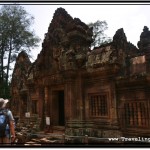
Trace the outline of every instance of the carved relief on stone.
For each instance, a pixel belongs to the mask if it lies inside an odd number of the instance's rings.
[[[125,49],[127,45],[127,39],[125,34],[123,28],[119,28],[121,29],[118,29],[113,37],[113,44],[117,50],[118,49],[121,48],[121,49]]]
[[[138,45],[139,49],[142,50],[146,50],[150,48],[150,32],[148,27],[146,26],[145,25],[143,31],[140,36],[140,40],[137,45]]]
[[[34,75],[33,70],[30,72],[29,72],[27,80],[30,81],[28,80],[32,81],[34,77],[33,73]]]
[[[62,48],[60,53],[59,62],[59,70],[63,70],[62,71],[66,69],[66,51]]]
[[[95,55],[94,55],[90,52],[87,53],[87,58],[86,67],[88,68],[93,67],[94,59],[95,59]]]
[[[68,128],[65,130],[65,134],[68,135],[73,135],[73,128]]]
[[[75,53],[74,49],[66,50],[65,50],[62,48],[53,48],[53,53],[54,65],[56,70],[62,70],[75,69],[76,67],[75,57]]]
[[[75,59],[75,53],[74,49],[71,49],[67,51],[66,54],[66,67],[67,71],[69,69],[75,69],[76,68]]]
[[[108,46],[102,51],[102,55],[101,60],[100,62],[103,63],[108,63],[110,59],[110,54],[112,53],[112,49],[111,51],[110,46]]]
[[[79,67],[80,68],[84,66],[84,62],[86,61],[86,55],[83,53],[79,53],[81,54],[78,54],[75,56],[78,68]]]
[[[52,75],[45,79],[44,84],[47,85],[48,84],[49,85],[58,84],[62,84],[64,81],[63,77],[59,74],[54,74],[56,75]]]
[[[125,61],[125,54],[122,49],[119,49],[118,52],[118,57],[117,55],[118,61],[119,63],[124,65]]]
[[[86,66],[89,67],[98,68],[104,65],[111,64],[116,62],[116,55],[115,55],[113,47],[109,46],[104,47],[100,48],[99,48],[95,50],[93,50],[90,54],[88,51],[87,57],[87,61]]]
[[[28,68],[31,64],[31,63],[29,59],[27,54],[23,51],[18,55],[18,57],[15,65],[14,72],[12,78],[12,85],[16,86],[18,89],[19,90],[26,88],[25,85],[25,84],[27,77]]]
[[[73,19],[63,8],[58,8],[55,12],[51,23],[48,29],[48,33],[45,34],[45,38],[41,48],[43,48],[40,54],[40,56],[37,61],[37,66],[38,70],[43,70],[45,69],[49,71],[49,73],[53,73],[58,71],[67,70],[73,70],[79,68],[81,68],[85,66],[86,58],[86,54],[90,45],[92,41],[92,29],[88,27],[85,23],[83,23],[80,19],[76,18]],[[50,69],[49,65],[52,64],[51,69]],[[49,57],[50,58],[52,59],[48,61]],[[45,52],[49,50],[49,53]]]
[[[61,52],[59,51],[61,51],[59,47],[54,47],[53,50],[53,56],[55,68],[57,70],[59,70],[60,56]]]

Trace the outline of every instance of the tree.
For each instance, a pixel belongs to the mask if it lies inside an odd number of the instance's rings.
[[[6,83],[8,85],[9,72],[10,68],[10,64],[15,61],[16,58],[19,52],[23,50],[27,52],[29,54],[32,48],[37,47],[40,40],[35,34],[34,31],[31,31],[31,25],[33,24],[34,18],[32,15],[28,14],[24,8],[22,6],[18,5],[3,5],[0,10],[0,66],[0,78],[2,83]],[[4,73],[6,74],[4,77]]]
[[[91,29],[92,26],[93,30],[93,43],[91,45],[92,49],[93,47],[97,47],[103,44],[111,42],[112,40],[109,36],[108,38],[106,34],[104,34],[104,31],[108,29],[107,22],[105,21],[101,21],[97,20],[97,21],[93,23],[89,23],[88,25]]]

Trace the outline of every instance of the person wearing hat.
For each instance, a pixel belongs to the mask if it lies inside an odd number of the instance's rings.
[[[6,99],[0,98],[0,114],[6,113],[7,117],[8,117],[8,122],[7,127],[8,129],[9,127],[10,133],[6,131],[5,134],[6,132],[5,136],[1,137],[0,138],[0,143],[4,143],[3,144],[14,142],[15,138],[15,134],[14,119],[12,113],[9,109],[6,108],[6,106],[9,101],[10,100]]]

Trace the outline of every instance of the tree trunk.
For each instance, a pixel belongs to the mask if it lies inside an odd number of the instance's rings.
[[[1,59],[0,57],[1,61],[1,69],[0,67],[1,71],[0,82],[0,95],[2,98],[5,92],[4,85],[4,60],[3,62],[4,54],[4,46],[2,42],[1,53]]]
[[[3,61],[4,55],[4,47],[2,42],[1,56],[1,84],[5,83],[4,82],[4,65]]]
[[[10,61],[12,49],[12,43],[10,39],[10,43],[9,47],[10,45],[9,52],[8,61],[7,70],[6,79],[6,83],[8,86],[8,81],[9,73],[10,65]]]

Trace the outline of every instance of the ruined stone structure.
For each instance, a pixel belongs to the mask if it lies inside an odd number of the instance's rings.
[[[41,127],[45,126],[45,118],[50,116],[50,123],[54,128],[59,127],[63,127],[65,134],[70,135],[86,135],[99,137],[142,136],[148,136],[150,133],[150,122],[149,118],[150,102],[150,47],[150,32],[146,26],[141,35],[138,44],[139,49],[129,42],[128,42],[125,34],[122,28],[116,31],[112,42],[101,46],[92,50],[89,48],[92,41],[92,30],[78,18],[73,18],[62,8],[58,8],[55,12],[52,20],[50,24],[44,40],[42,44],[42,49],[35,62],[31,63],[25,52],[21,52],[17,58],[12,80],[12,101],[11,105],[15,115],[25,119],[25,113],[30,111],[31,115],[37,114],[40,119],[41,117]]]

